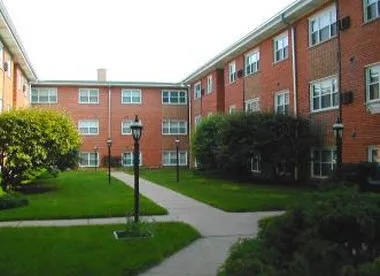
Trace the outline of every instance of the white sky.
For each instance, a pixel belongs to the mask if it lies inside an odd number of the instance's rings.
[[[178,82],[243,36],[290,4],[294,0],[273,0],[269,1],[247,0],[106,0],[3,0],[39,78],[43,80],[96,80],[96,68],[104,67],[108,69],[107,80],[134,81],[147,81]]]

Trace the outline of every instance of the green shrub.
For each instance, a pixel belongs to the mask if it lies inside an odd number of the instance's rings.
[[[5,209],[9,209],[18,207],[28,205],[28,200],[16,194],[2,194],[4,195],[0,196],[0,210]]]
[[[226,275],[246,275],[301,276],[351,276],[378,275],[380,266],[376,258],[380,257],[380,198],[372,194],[361,194],[352,189],[344,189],[325,193],[315,194],[310,198],[303,199],[296,207],[282,215],[265,221],[259,224],[261,228],[256,240],[248,240],[234,247],[223,268]]]

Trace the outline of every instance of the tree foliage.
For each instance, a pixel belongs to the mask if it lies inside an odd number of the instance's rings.
[[[81,140],[80,136],[71,118],[66,114],[51,110],[32,108],[28,109],[7,112],[0,115],[0,148],[6,155],[2,178],[2,184],[3,190],[7,189],[11,186],[16,185],[28,178],[28,174],[32,171],[43,169],[47,169],[51,171],[59,169],[63,169],[74,166]]]

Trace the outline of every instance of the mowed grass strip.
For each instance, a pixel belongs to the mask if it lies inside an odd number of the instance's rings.
[[[230,212],[243,212],[284,210],[299,198],[311,192],[311,189],[299,187],[293,187],[274,185],[263,185],[252,183],[238,183],[231,180],[225,180],[213,177],[209,177],[192,170],[184,169],[180,169],[180,182],[176,182],[176,170],[171,168],[163,169],[143,169],[141,172],[141,177],[153,182],[161,185],[215,207]]]
[[[30,228],[0,228],[0,240],[1,248],[7,254],[0,254],[0,267],[1,275],[30,276],[53,275],[57,276],[64,275],[135,275],[162,261],[167,257],[194,241],[200,236],[198,232],[189,226],[181,223],[156,223],[154,227],[154,237],[146,239],[122,240],[115,240],[112,231],[121,230],[126,226],[120,225],[64,227]]]
[[[0,210],[0,221],[21,220],[50,219],[87,218],[121,217],[132,213],[134,201],[133,196],[133,190],[119,180],[112,178],[111,185],[108,185],[108,175],[104,172],[74,171],[60,173],[57,178],[51,177],[43,177],[28,187],[28,191],[24,196],[30,201],[28,206],[12,209],[4,210]],[[141,215],[162,215],[167,213],[166,210],[145,197],[141,196]]]

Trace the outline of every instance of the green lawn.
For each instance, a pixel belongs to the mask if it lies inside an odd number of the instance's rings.
[[[115,240],[112,234],[113,230],[123,230],[123,225],[90,226],[70,227],[26,228],[0,228],[0,244],[4,254],[0,254],[0,267],[1,275],[28,276],[53,275],[57,276],[62,275],[134,275],[160,262],[165,258],[194,241],[201,235],[188,225],[178,223],[156,223],[154,238],[129,240]]]
[[[106,172],[74,171],[60,173],[57,178],[49,177],[39,179],[33,184],[38,186],[35,186],[25,195],[29,201],[29,206],[5,210],[0,210],[0,220],[45,219],[86,218],[123,216],[133,212],[133,190],[117,179],[112,179],[111,184],[109,186]],[[146,215],[151,214],[161,215],[168,213],[165,209],[157,205],[149,199],[141,197],[141,213]]]
[[[176,183],[176,173],[175,169],[141,169],[141,177],[203,202],[223,210],[233,212],[261,211],[282,210],[310,191],[309,189],[298,187],[289,187],[270,185],[266,185],[237,183],[230,180],[226,180],[204,176],[194,171],[184,169],[180,171],[180,182]]]

